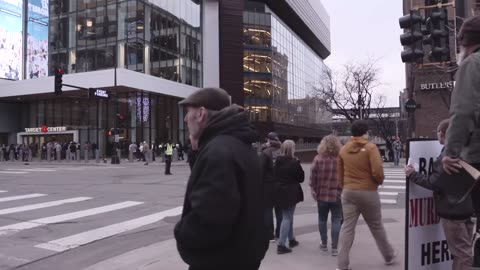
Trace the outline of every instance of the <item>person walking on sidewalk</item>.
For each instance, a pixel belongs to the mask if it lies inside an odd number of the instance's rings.
[[[472,243],[473,229],[474,225],[471,219],[473,212],[472,202],[470,196],[462,202],[457,204],[451,204],[445,195],[435,191],[434,184],[443,172],[442,162],[441,161],[444,155],[444,148],[434,164],[433,171],[429,176],[416,172],[413,165],[404,166],[407,179],[429,190],[434,190],[435,207],[437,214],[440,218],[448,245],[449,250],[453,256],[452,270],[470,270],[473,262],[472,253]],[[437,129],[437,136],[441,145],[445,145],[446,134],[449,124],[449,119],[442,120]]]
[[[304,172],[298,159],[294,157],[295,149],[295,143],[291,140],[285,140],[282,144],[280,149],[281,153],[277,158],[275,164],[274,178],[276,179],[275,201],[275,205],[282,209],[282,218],[280,230],[280,237],[278,241],[277,252],[279,254],[283,254],[292,252],[291,248],[299,245],[299,242],[295,238],[293,228],[294,215],[296,204],[304,200],[303,191],[300,184],[304,181]]]
[[[350,264],[349,255],[354,239],[355,230],[358,219],[361,214],[366,222],[387,265],[393,264],[397,254],[389,242],[382,221],[380,197],[377,190],[384,180],[383,162],[379,151],[376,145],[368,141],[368,123],[364,120],[358,120],[352,123],[351,129],[352,137],[348,143],[340,150],[338,166],[338,177],[343,188],[342,199],[343,215],[344,219],[339,238],[339,253],[337,263],[337,269],[345,270],[349,268]]]
[[[267,231],[268,238],[272,241],[279,238],[280,234],[280,226],[282,218],[282,212],[279,206],[275,207],[274,202],[274,197],[275,185],[276,181],[274,175],[274,170],[277,157],[280,156],[280,149],[281,143],[278,135],[274,132],[270,132],[267,137],[266,148],[262,152],[260,156],[262,164],[264,176],[263,182],[265,214],[265,220],[268,232]],[[276,228],[274,228],[273,211],[275,208],[276,224]]]
[[[165,175],[172,175],[171,170],[170,172],[171,167],[173,151],[173,145],[171,141],[169,140],[165,145],[165,165],[166,163],[165,170]]]
[[[402,150],[403,149],[401,139],[400,141],[400,137],[397,136],[395,139],[395,140],[392,145],[394,156],[394,166],[399,166],[400,159]]]
[[[310,184],[312,197],[317,203],[318,211],[319,229],[321,240],[320,248],[326,252],[328,249],[327,244],[328,240],[327,233],[327,222],[329,211],[331,214],[331,252],[332,256],[337,256],[338,252],[337,245],[343,216],[342,211],[341,196],[342,190],[337,172],[338,156],[340,149],[342,145],[337,137],[332,134],[323,138],[317,149],[317,155],[314,159],[311,167]]]
[[[264,223],[264,210],[262,204],[262,169],[258,155],[251,145],[258,138],[249,120],[249,113],[243,108],[236,105],[230,105],[230,97],[225,90],[218,88],[203,88],[195,92],[178,104],[186,108],[187,113],[184,120],[187,124],[193,151],[198,151],[187,186],[181,219],[176,225],[174,232],[178,250],[183,260],[190,266],[189,270],[258,270],[269,244]]]

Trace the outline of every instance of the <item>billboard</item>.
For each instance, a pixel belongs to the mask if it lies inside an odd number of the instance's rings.
[[[22,67],[23,43],[22,32],[23,4],[23,0],[0,0],[0,77],[14,80],[18,80],[22,78]]]
[[[44,77],[48,76],[48,33],[49,29],[48,25],[49,19],[49,0],[28,0],[28,23],[27,46],[27,57],[26,61],[27,65],[27,77],[28,79]]]

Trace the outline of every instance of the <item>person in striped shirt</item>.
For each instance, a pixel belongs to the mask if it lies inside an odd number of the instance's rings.
[[[331,250],[332,256],[337,256],[338,252],[337,247],[342,220],[342,212],[341,195],[342,189],[337,176],[337,171],[338,155],[342,145],[337,137],[332,134],[323,138],[317,149],[317,155],[314,159],[311,168],[310,184],[312,196],[317,203],[318,209],[319,229],[321,240],[320,250],[328,251],[327,243],[328,241],[327,232],[327,223],[329,211],[331,214],[332,229],[331,232]]]

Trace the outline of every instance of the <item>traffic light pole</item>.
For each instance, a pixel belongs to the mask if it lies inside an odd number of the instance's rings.
[[[80,90],[87,90],[87,91],[90,89],[82,87],[68,84],[62,84],[62,86],[70,87],[79,89]]]

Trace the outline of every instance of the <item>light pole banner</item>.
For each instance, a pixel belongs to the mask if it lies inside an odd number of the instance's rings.
[[[440,222],[440,217],[437,216],[432,191],[426,189],[410,181],[407,186],[406,215],[406,252],[405,261],[406,269],[413,270],[452,270],[452,257],[448,249],[448,245],[446,241],[442,226]],[[410,140],[408,150],[409,164],[414,164],[416,171],[425,174],[431,174],[433,167],[433,163],[440,154],[442,147],[437,140]]]

